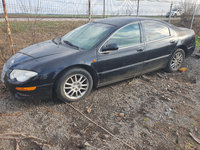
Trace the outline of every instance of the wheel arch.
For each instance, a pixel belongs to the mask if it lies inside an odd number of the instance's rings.
[[[182,49],[185,53],[185,57],[187,57],[189,52],[187,47],[184,45],[180,45],[180,47],[179,45],[177,49]]]
[[[98,83],[98,77],[96,72],[91,66],[79,64],[78,65],[74,65],[67,67],[61,71],[56,75],[54,79],[54,83],[53,88],[55,88],[55,85],[59,78],[60,77],[61,77],[63,73],[71,69],[76,68],[80,68],[84,69],[90,73],[92,77],[93,81],[93,88],[96,88]]]

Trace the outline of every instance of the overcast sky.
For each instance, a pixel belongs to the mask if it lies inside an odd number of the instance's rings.
[[[8,13],[29,13],[50,14],[87,14],[88,12],[88,0],[6,0],[7,8]],[[136,14],[137,4],[137,0],[106,0],[106,14],[120,15],[125,14],[135,15]],[[164,15],[168,12],[170,8],[171,0],[140,0],[140,9],[139,13],[142,15]],[[103,0],[91,0],[92,4],[92,14],[94,14],[99,15],[103,13]],[[180,4],[181,0],[174,0],[174,6],[180,6]],[[1,6],[0,12],[3,12]],[[0,0],[0,4],[1,4],[1,0]],[[192,1],[194,0],[189,0]]]

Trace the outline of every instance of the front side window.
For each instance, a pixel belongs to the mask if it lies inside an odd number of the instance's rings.
[[[139,44],[140,44],[141,40],[140,31],[139,23],[135,24],[128,25],[122,28],[113,34],[109,40],[108,40],[106,44],[117,44],[118,48],[122,48],[132,46]]]
[[[155,22],[143,22],[143,25],[142,23],[145,33],[145,37],[147,42],[150,41],[158,40],[164,38],[165,38],[170,36],[169,28],[162,24],[163,23]]]

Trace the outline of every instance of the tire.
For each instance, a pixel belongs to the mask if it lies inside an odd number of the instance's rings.
[[[84,98],[88,95],[89,95],[92,89],[93,85],[93,81],[92,77],[89,72],[84,69],[80,68],[73,68],[63,73],[56,83],[56,94],[59,99],[65,102],[75,102],[80,100]]]
[[[164,69],[168,72],[174,72],[179,70],[180,69],[185,58],[185,53],[182,49],[178,49],[171,55],[173,56],[171,56],[166,68]]]

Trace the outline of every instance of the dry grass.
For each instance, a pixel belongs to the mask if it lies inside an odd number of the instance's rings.
[[[13,40],[14,42],[16,51],[18,51],[30,45],[43,41],[51,39],[57,37],[59,37],[70,31],[75,28],[87,22],[83,21],[79,21],[73,22],[74,21],[60,22],[51,22],[45,21],[30,22],[26,21],[22,22],[21,21],[19,22],[10,22]],[[11,49],[9,45],[9,39],[8,41],[6,26],[4,22],[3,21],[0,25],[0,52],[0,62],[1,64],[5,62],[11,55]]]

